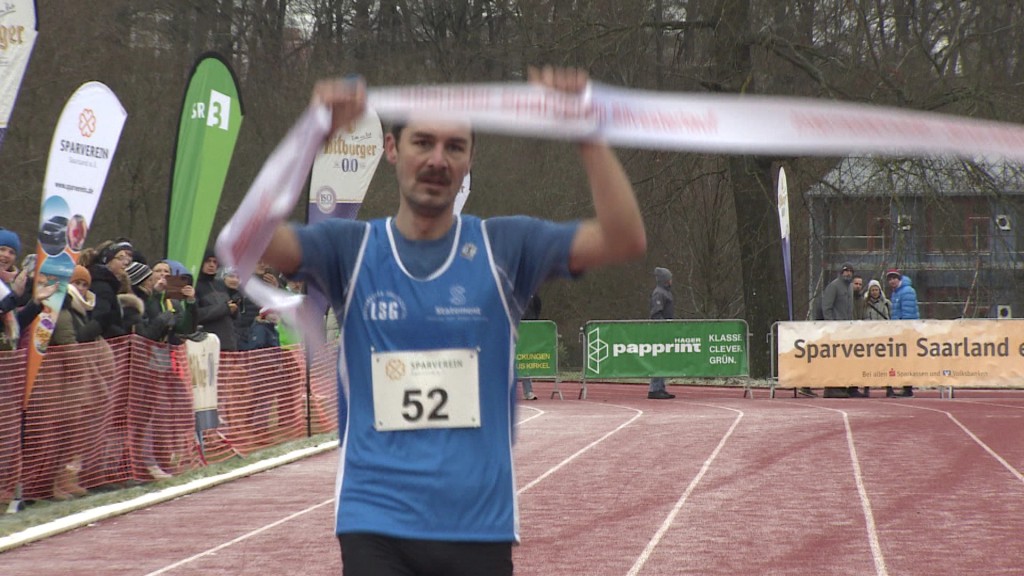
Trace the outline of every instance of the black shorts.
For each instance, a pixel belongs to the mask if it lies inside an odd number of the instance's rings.
[[[350,533],[337,536],[340,543],[344,576],[512,576],[513,570],[511,542],[492,543],[486,542],[455,542],[396,538],[374,534]]]

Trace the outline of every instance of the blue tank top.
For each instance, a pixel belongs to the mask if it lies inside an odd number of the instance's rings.
[[[424,277],[413,277],[399,256],[390,219],[372,221],[358,258],[342,315],[339,407],[349,416],[343,424],[336,506],[337,533],[365,532],[420,539],[494,542],[517,541],[519,532],[512,449],[514,397],[514,324],[503,292],[484,224],[477,217],[461,216],[446,261]],[[430,373],[434,362],[440,369],[438,382],[417,389],[406,387],[400,405],[375,406],[375,388],[401,395],[401,384],[413,369]],[[466,405],[456,409],[456,398],[465,398],[468,387],[478,394],[474,424],[446,427],[450,421],[467,412]],[[465,357],[476,363],[474,377],[450,378],[449,364],[462,366]],[[411,429],[389,429],[381,423],[389,418]]]

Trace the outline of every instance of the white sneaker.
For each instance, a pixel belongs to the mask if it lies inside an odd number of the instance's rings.
[[[538,398],[535,394],[531,393],[524,395],[524,400],[537,400]]]

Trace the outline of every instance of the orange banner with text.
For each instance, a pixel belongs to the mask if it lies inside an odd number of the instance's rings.
[[[1024,388],[1024,320],[916,320],[912,321],[846,321],[780,322],[778,333],[778,363],[779,387],[897,386],[946,387]]]

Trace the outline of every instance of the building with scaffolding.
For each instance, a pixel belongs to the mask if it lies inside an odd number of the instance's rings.
[[[898,268],[912,280],[918,295],[922,318],[943,319],[968,318],[1010,318],[1024,315],[1024,301],[1020,288],[1024,279],[1024,170],[1020,165],[979,160],[930,159],[846,158],[807,193],[810,217],[809,238],[809,298],[815,298],[835,275],[843,262],[851,262],[866,281],[877,278],[888,292],[884,279],[886,269]]]

